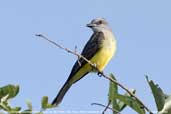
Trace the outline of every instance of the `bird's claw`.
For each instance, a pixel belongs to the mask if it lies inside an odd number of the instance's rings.
[[[103,72],[100,71],[96,74],[100,77],[102,77],[103,73]]]

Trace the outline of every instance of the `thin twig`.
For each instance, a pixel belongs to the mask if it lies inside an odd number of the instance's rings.
[[[48,41],[61,49],[62,49],[68,52],[69,53],[70,53],[77,56],[78,58],[82,58],[83,59],[95,69],[97,70],[98,74],[99,74],[105,78],[111,81],[119,86],[123,89],[129,94],[137,100],[142,106],[142,108],[143,106],[145,110],[146,108],[146,112],[147,110],[150,114],[154,114],[153,113],[141,100],[137,97],[136,96],[136,95],[131,92],[128,88],[124,86],[120,83],[118,81],[114,80],[113,79],[109,77],[101,71],[95,66],[97,65],[93,63],[80,54],[69,49],[62,46],[51,40],[50,40],[45,36],[41,34],[36,34],[36,36],[40,37]]]
[[[80,57],[78,55],[77,63],[78,61],[79,66],[81,66]],[[74,52],[77,53],[77,46],[75,46],[75,48]]]
[[[36,34],[36,36],[40,37],[48,41],[53,44],[59,48],[64,50],[67,51],[67,52],[77,56],[78,58],[82,58],[87,62],[94,68],[97,69],[96,65],[94,64],[90,61],[80,54],[69,49],[64,47],[49,39],[45,36],[41,34]]]
[[[106,114],[105,113],[107,110],[110,104],[110,102],[108,102],[107,106],[105,108],[102,113],[102,114]]]
[[[115,109],[114,109],[108,106],[110,105],[109,103],[107,106],[99,103],[93,103],[90,105],[96,105],[100,106],[105,107],[105,111],[104,109],[102,113],[103,114],[105,113],[107,109],[109,109],[118,114],[122,114],[120,112]]]

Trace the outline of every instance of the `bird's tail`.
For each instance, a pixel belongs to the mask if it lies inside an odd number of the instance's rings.
[[[60,90],[59,92],[51,104],[54,105],[58,106],[56,105],[58,105],[58,103],[59,105],[62,100],[64,96],[71,86],[71,83],[70,85],[67,81]]]

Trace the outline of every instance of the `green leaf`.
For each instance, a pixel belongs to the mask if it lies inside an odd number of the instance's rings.
[[[171,114],[171,96],[169,96],[165,101],[165,103],[162,110],[158,112],[160,113],[158,114]]]
[[[117,99],[115,97],[117,93],[118,95],[118,88],[117,84],[112,82],[113,81],[110,81],[109,86],[108,100],[108,103],[109,101],[112,105],[112,108],[116,110],[119,110],[120,109],[117,103]],[[113,74],[110,74],[110,76],[113,80],[117,80],[116,79]]]
[[[124,102],[119,99],[118,98],[119,94],[120,95],[118,92],[118,85],[117,84],[112,82],[113,81],[110,81],[109,86],[108,103],[109,101],[112,105],[112,108],[120,112],[121,111],[128,105],[126,104],[124,103],[126,102]],[[113,74],[110,74],[110,78],[112,78],[113,80],[117,80],[116,79]],[[133,89],[129,91],[133,92],[131,93],[135,93],[135,90]],[[125,93],[124,96],[131,96],[127,93]]]
[[[109,100],[109,101],[114,99],[114,96],[112,95],[118,94],[118,88],[117,84],[112,82],[113,81],[110,81],[109,86],[109,96],[108,94],[109,98],[108,96]],[[110,76],[113,80],[117,80],[116,79],[113,74],[110,74]]]
[[[26,102],[28,109],[28,110],[32,111],[32,103],[30,101],[26,101]]]
[[[32,114],[32,110],[25,110],[20,113],[21,114]]]
[[[46,109],[48,102],[48,98],[49,97],[45,96],[42,98],[42,102],[41,105],[42,103],[42,108],[45,109]]]
[[[10,84],[6,86],[0,88],[0,100],[4,97],[8,95],[8,96],[7,100],[8,99],[15,97],[18,93],[19,91],[19,86],[17,85],[12,85]]]
[[[5,111],[9,112],[9,114],[14,113],[18,113],[21,109],[21,107],[14,107],[8,106],[10,105],[6,102],[3,102],[3,100],[0,104],[0,109],[1,109]]]
[[[138,113],[141,114],[145,114],[145,110],[141,108],[141,105],[138,101],[131,97],[126,95],[119,95],[118,93],[117,98],[118,99],[124,103],[125,104],[129,106]]]
[[[158,111],[162,110],[165,103],[165,100],[166,96],[163,92],[161,88],[151,80],[148,79],[148,76],[146,76],[147,81],[152,91],[156,104]]]
[[[49,97],[45,96],[42,98],[41,105],[42,109],[53,108],[54,108],[54,106],[48,103],[48,98]]]
[[[118,99],[118,103],[117,103],[119,107],[119,110],[117,111],[121,112],[124,108],[126,108],[127,105],[123,102],[119,100]]]
[[[1,101],[0,104],[0,109],[5,110],[3,111],[8,111],[12,108],[10,107],[9,107],[7,102]]]
[[[10,107],[10,110],[8,112],[11,114],[19,114],[19,112],[21,109],[21,107],[13,107],[15,108]]]
[[[119,111],[122,111],[127,105],[123,102],[119,100],[117,104],[119,105]],[[135,94],[136,90],[134,89],[128,90],[132,93]],[[124,96],[130,96],[130,94],[126,93],[125,92]]]

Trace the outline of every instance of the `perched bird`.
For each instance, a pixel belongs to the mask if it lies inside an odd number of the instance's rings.
[[[111,59],[114,54],[115,54],[116,50],[116,41],[112,32],[106,20],[102,18],[96,18],[91,21],[91,23],[87,24],[87,27],[91,28],[93,30],[93,34],[89,40],[86,44],[81,54],[83,56],[87,59],[91,61],[92,63],[96,65],[97,69],[100,71],[102,71]],[[71,86],[76,82],[91,72],[99,72],[96,70],[82,58],[81,58],[77,61],[76,61],[67,80],[55,98],[52,103],[52,105],[58,105],[62,100],[64,96]]]

